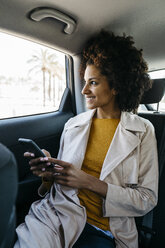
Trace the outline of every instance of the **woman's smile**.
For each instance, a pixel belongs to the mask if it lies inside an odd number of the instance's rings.
[[[95,96],[86,96],[85,98],[87,102],[91,101],[95,99]]]

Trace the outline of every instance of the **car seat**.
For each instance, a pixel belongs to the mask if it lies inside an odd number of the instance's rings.
[[[0,248],[12,248],[13,246],[14,239],[15,235],[15,203],[17,192],[17,170],[16,161],[13,154],[4,145],[0,144]]]
[[[138,115],[149,120],[153,124],[155,131],[157,142],[158,151],[159,169],[159,184],[158,203],[156,207],[146,215],[142,217],[136,217],[136,221],[139,234],[139,248],[153,248],[155,247],[164,248],[165,236],[163,232],[165,221],[165,215],[164,211],[165,201],[164,195],[165,191],[165,185],[162,174],[165,173],[165,113],[159,111],[159,103],[164,95],[165,91],[165,79],[153,79],[153,85],[151,89],[144,94],[140,104],[150,104],[157,103],[157,111],[150,111],[142,112],[138,113]]]

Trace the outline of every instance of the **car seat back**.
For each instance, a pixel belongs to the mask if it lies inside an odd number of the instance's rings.
[[[15,213],[15,204],[17,192],[17,170],[16,161],[13,154],[4,146],[0,143],[0,248],[10,248],[14,247],[12,246],[14,241],[15,231],[15,222],[16,218]]]
[[[164,211],[165,201],[164,196],[165,190],[165,181],[161,179],[163,178],[162,175],[165,171],[165,113],[159,111],[158,107],[156,111],[138,113],[138,115],[149,120],[153,124],[155,131],[157,142],[158,151],[159,169],[159,185],[158,204],[155,208],[143,217],[136,218],[136,221],[139,233],[139,238],[140,248],[156,247],[163,248],[165,241],[165,236],[161,234],[164,227],[165,220],[165,216]],[[158,105],[164,95],[165,91],[165,79],[157,79],[153,81],[153,85],[151,89],[144,94],[141,103],[144,104],[148,104],[157,103]],[[164,243],[163,240],[161,240],[164,239]]]

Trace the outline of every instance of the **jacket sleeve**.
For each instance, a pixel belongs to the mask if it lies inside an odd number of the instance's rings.
[[[153,126],[151,125],[147,125],[146,130],[141,141],[140,148],[139,168],[138,183],[137,185],[129,185],[124,187],[112,184],[108,184],[108,189],[107,193],[106,198],[103,202],[103,213],[104,217],[120,217],[125,216],[132,217],[144,215],[148,212],[157,204],[158,186],[158,164],[157,151],[157,147],[154,130]]]

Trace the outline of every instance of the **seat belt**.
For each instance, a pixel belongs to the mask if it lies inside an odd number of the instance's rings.
[[[153,227],[153,213],[154,209],[153,209],[143,217],[140,229],[141,234],[140,241],[142,244],[142,248],[144,245],[144,248],[148,248],[152,237],[155,233],[156,232],[152,229]],[[159,169],[159,183],[160,181],[164,166],[165,166],[165,125],[163,131],[163,132],[160,144],[158,149],[158,153]]]

